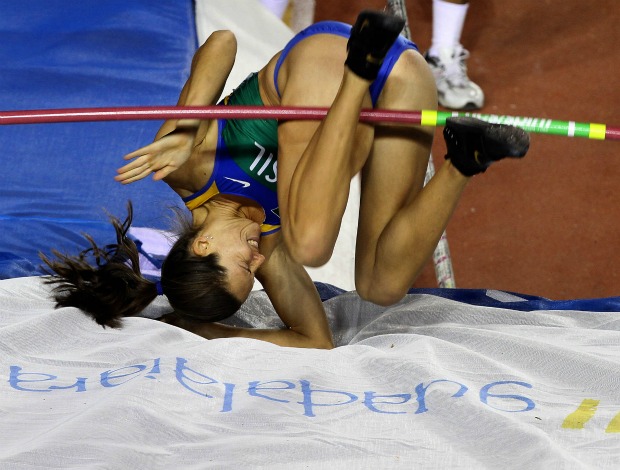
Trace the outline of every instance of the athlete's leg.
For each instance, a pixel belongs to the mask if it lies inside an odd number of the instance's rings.
[[[451,123],[444,131],[450,158],[440,168],[428,184],[422,188],[430,147],[430,136],[425,138],[422,129],[409,130],[408,134],[390,127],[377,128],[373,149],[363,169],[361,202],[356,255],[356,288],[361,296],[376,303],[388,305],[400,300],[411,286],[432,254],[471,176],[485,170],[492,161],[508,156],[523,156],[527,148],[527,134],[517,129],[505,126],[493,126],[477,120],[464,119]],[[391,107],[402,106],[411,109],[427,109],[434,106],[428,101],[433,94],[433,80],[419,54],[410,52],[400,57],[380,99],[379,107]],[[400,81],[399,76],[416,77],[417,84]]]
[[[302,49],[318,41],[310,38],[296,47],[286,60],[290,66],[281,100],[282,106],[312,106],[331,107],[324,121],[288,121],[280,124],[278,130],[278,193],[283,235],[289,249],[296,261],[309,266],[319,266],[329,259],[339,231],[341,219],[347,204],[350,180],[361,168],[370,150],[372,139],[372,127],[357,125],[359,113],[363,105],[371,106],[368,91],[369,84],[347,70],[343,75],[344,52],[335,61],[333,57],[323,59],[328,63],[320,70],[308,70],[307,65],[297,64],[296,60],[304,55]],[[344,51],[346,41],[342,40],[341,47]],[[340,70],[340,76],[335,76],[334,70]]]
[[[371,126],[358,124],[360,108],[371,106],[368,89],[375,71],[366,69],[359,62],[351,64],[364,78],[344,67],[346,40],[335,36],[320,35],[303,40],[290,52],[281,69],[283,86],[281,104],[285,106],[330,106],[328,114],[319,124],[293,121],[280,124],[278,135],[279,140],[278,187],[284,239],[295,260],[309,266],[317,266],[327,262],[333,250],[340,227],[341,220],[347,204],[350,180],[362,167],[369,153],[372,142],[373,130]],[[398,33],[399,28],[386,46],[389,47]]]
[[[380,304],[391,304],[400,299],[412,284],[436,245],[467,180],[461,174],[439,170],[435,184],[422,190],[435,129],[418,127],[377,126],[372,151],[362,171],[360,214],[356,247],[356,289],[362,297]],[[418,110],[423,109],[436,109],[437,101],[434,80],[422,56],[414,51],[405,51],[395,65],[377,104],[378,108]]]

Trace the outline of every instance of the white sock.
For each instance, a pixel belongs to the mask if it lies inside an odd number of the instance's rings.
[[[469,4],[456,4],[440,0],[433,0],[433,22],[432,43],[429,49],[429,54],[435,56],[439,55],[439,49],[451,49],[460,44],[461,36]]]

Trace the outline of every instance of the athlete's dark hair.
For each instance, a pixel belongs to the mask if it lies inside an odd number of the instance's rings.
[[[111,215],[110,220],[116,234],[116,243],[99,248],[91,236],[84,235],[91,247],[72,257],[53,250],[54,260],[40,253],[41,258],[45,264],[44,271],[51,276],[44,282],[54,285],[52,292],[57,307],[77,307],[89,315],[101,326],[120,327],[122,317],[136,316],[157,297],[156,283],[143,277],[139,265],[139,253],[135,244],[127,235],[133,219],[133,207],[129,201],[127,218],[122,222]],[[229,292],[226,269],[220,265],[217,254],[200,257],[192,252],[191,245],[199,230],[186,217],[179,219],[182,229],[163,264],[161,276],[162,289],[174,311],[165,316],[177,324],[220,321],[234,314],[242,303]]]

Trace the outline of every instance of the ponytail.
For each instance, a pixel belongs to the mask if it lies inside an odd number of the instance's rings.
[[[240,308],[242,301],[236,298],[229,289],[226,269],[220,265],[218,255],[214,253],[204,257],[196,256],[190,248],[200,228],[192,226],[191,221],[183,218],[177,213],[181,228],[181,234],[171,249],[163,265],[160,285],[145,279],[141,274],[139,266],[139,255],[136,245],[127,235],[133,216],[132,203],[128,202],[128,217],[122,223],[116,217],[109,217],[116,234],[116,243],[99,247],[90,236],[84,235],[91,246],[76,256],[68,256],[53,250],[54,260],[39,254],[47,268],[45,272],[51,275],[45,282],[54,286],[52,293],[57,307],[76,307],[91,316],[98,324],[115,328],[120,327],[122,318],[136,315],[146,308],[160,293],[166,295],[174,311],[166,315],[183,325],[220,321],[231,316]]]
[[[40,253],[40,257],[47,267],[44,272],[52,276],[44,282],[55,286],[52,291],[57,307],[76,307],[88,314],[100,325],[116,328],[121,327],[121,318],[133,316],[139,313],[151,303],[157,295],[156,284],[142,277],[139,266],[139,256],[137,248],[133,241],[126,236],[132,222],[133,214],[132,203],[128,202],[128,217],[122,222],[111,215],[110,220],[116,234],[116,243],[99,247],[89,235],[84,235],[90,244],[90,248],[83,250],[78,256],[68,256],[52,250],[55,259],[51,259]]]

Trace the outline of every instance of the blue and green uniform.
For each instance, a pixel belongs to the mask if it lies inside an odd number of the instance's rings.
[[[263,235],[271,234],[280,228],[277,194],[277,119],[218,119],[218,139],[213,172],[204,187],[192,195],[183,199],[187,207],[191,210],[203,204],[217,194],[227,194],[245,197],[254,200],[264,208],[266,218],[260,229]],[[259,93],[258,74],[254,73],[247,78],[234,92],[222,101],[220,105],[244,105],[263,106]]]
[[[192,195],[183,199],[187,207],[191,210],[203,204],[217,194],[227,194],[245,197],[255,201],[263,207],[266,217],[261,227],[262,235],[266,235],[276,232],[280,227],[280,221],[277,196],[277,119],[219,119],[217,123],[218,127],[218,139],[213,172],[204,187]],[[280,94],[277,82],[280,66],[292,48],[302,39],[317,34],[332,34],[347,38],[350,34],[351,26],[340,22],[326,21],[314,24],[299,33],[286,45],[277,61],[273,77],[276,91]],[[369,88],[374,106],[394,65],[402,53],[408,49],[418,50],[415,44],[401,36],[395,42],[388,52],[377,77]],[[241,85],[222,101],[219,105],[250,106],[264,106],[259,92],[258,73],[254,73],[244,80]]]
[[[279,87],[277,82],[279,70],[281,65],[292,48],[302,40],[310,36],[318,34],[331,34],[349,39],[352,27],[348,24],[335,21],[323,21],[314,24],[305,29],[300,32],[289,41],[283,50],[276,64],[274,72],[274,85],[279,97],[280,95]],[[378,98],[392,69],[400,56],[405,50],[409,49],[418,50],[417,45],[403,36],[399,36],[388,51],[385,57],[377,77],[370,86],[370,90],[373,106],[376,106]]]

